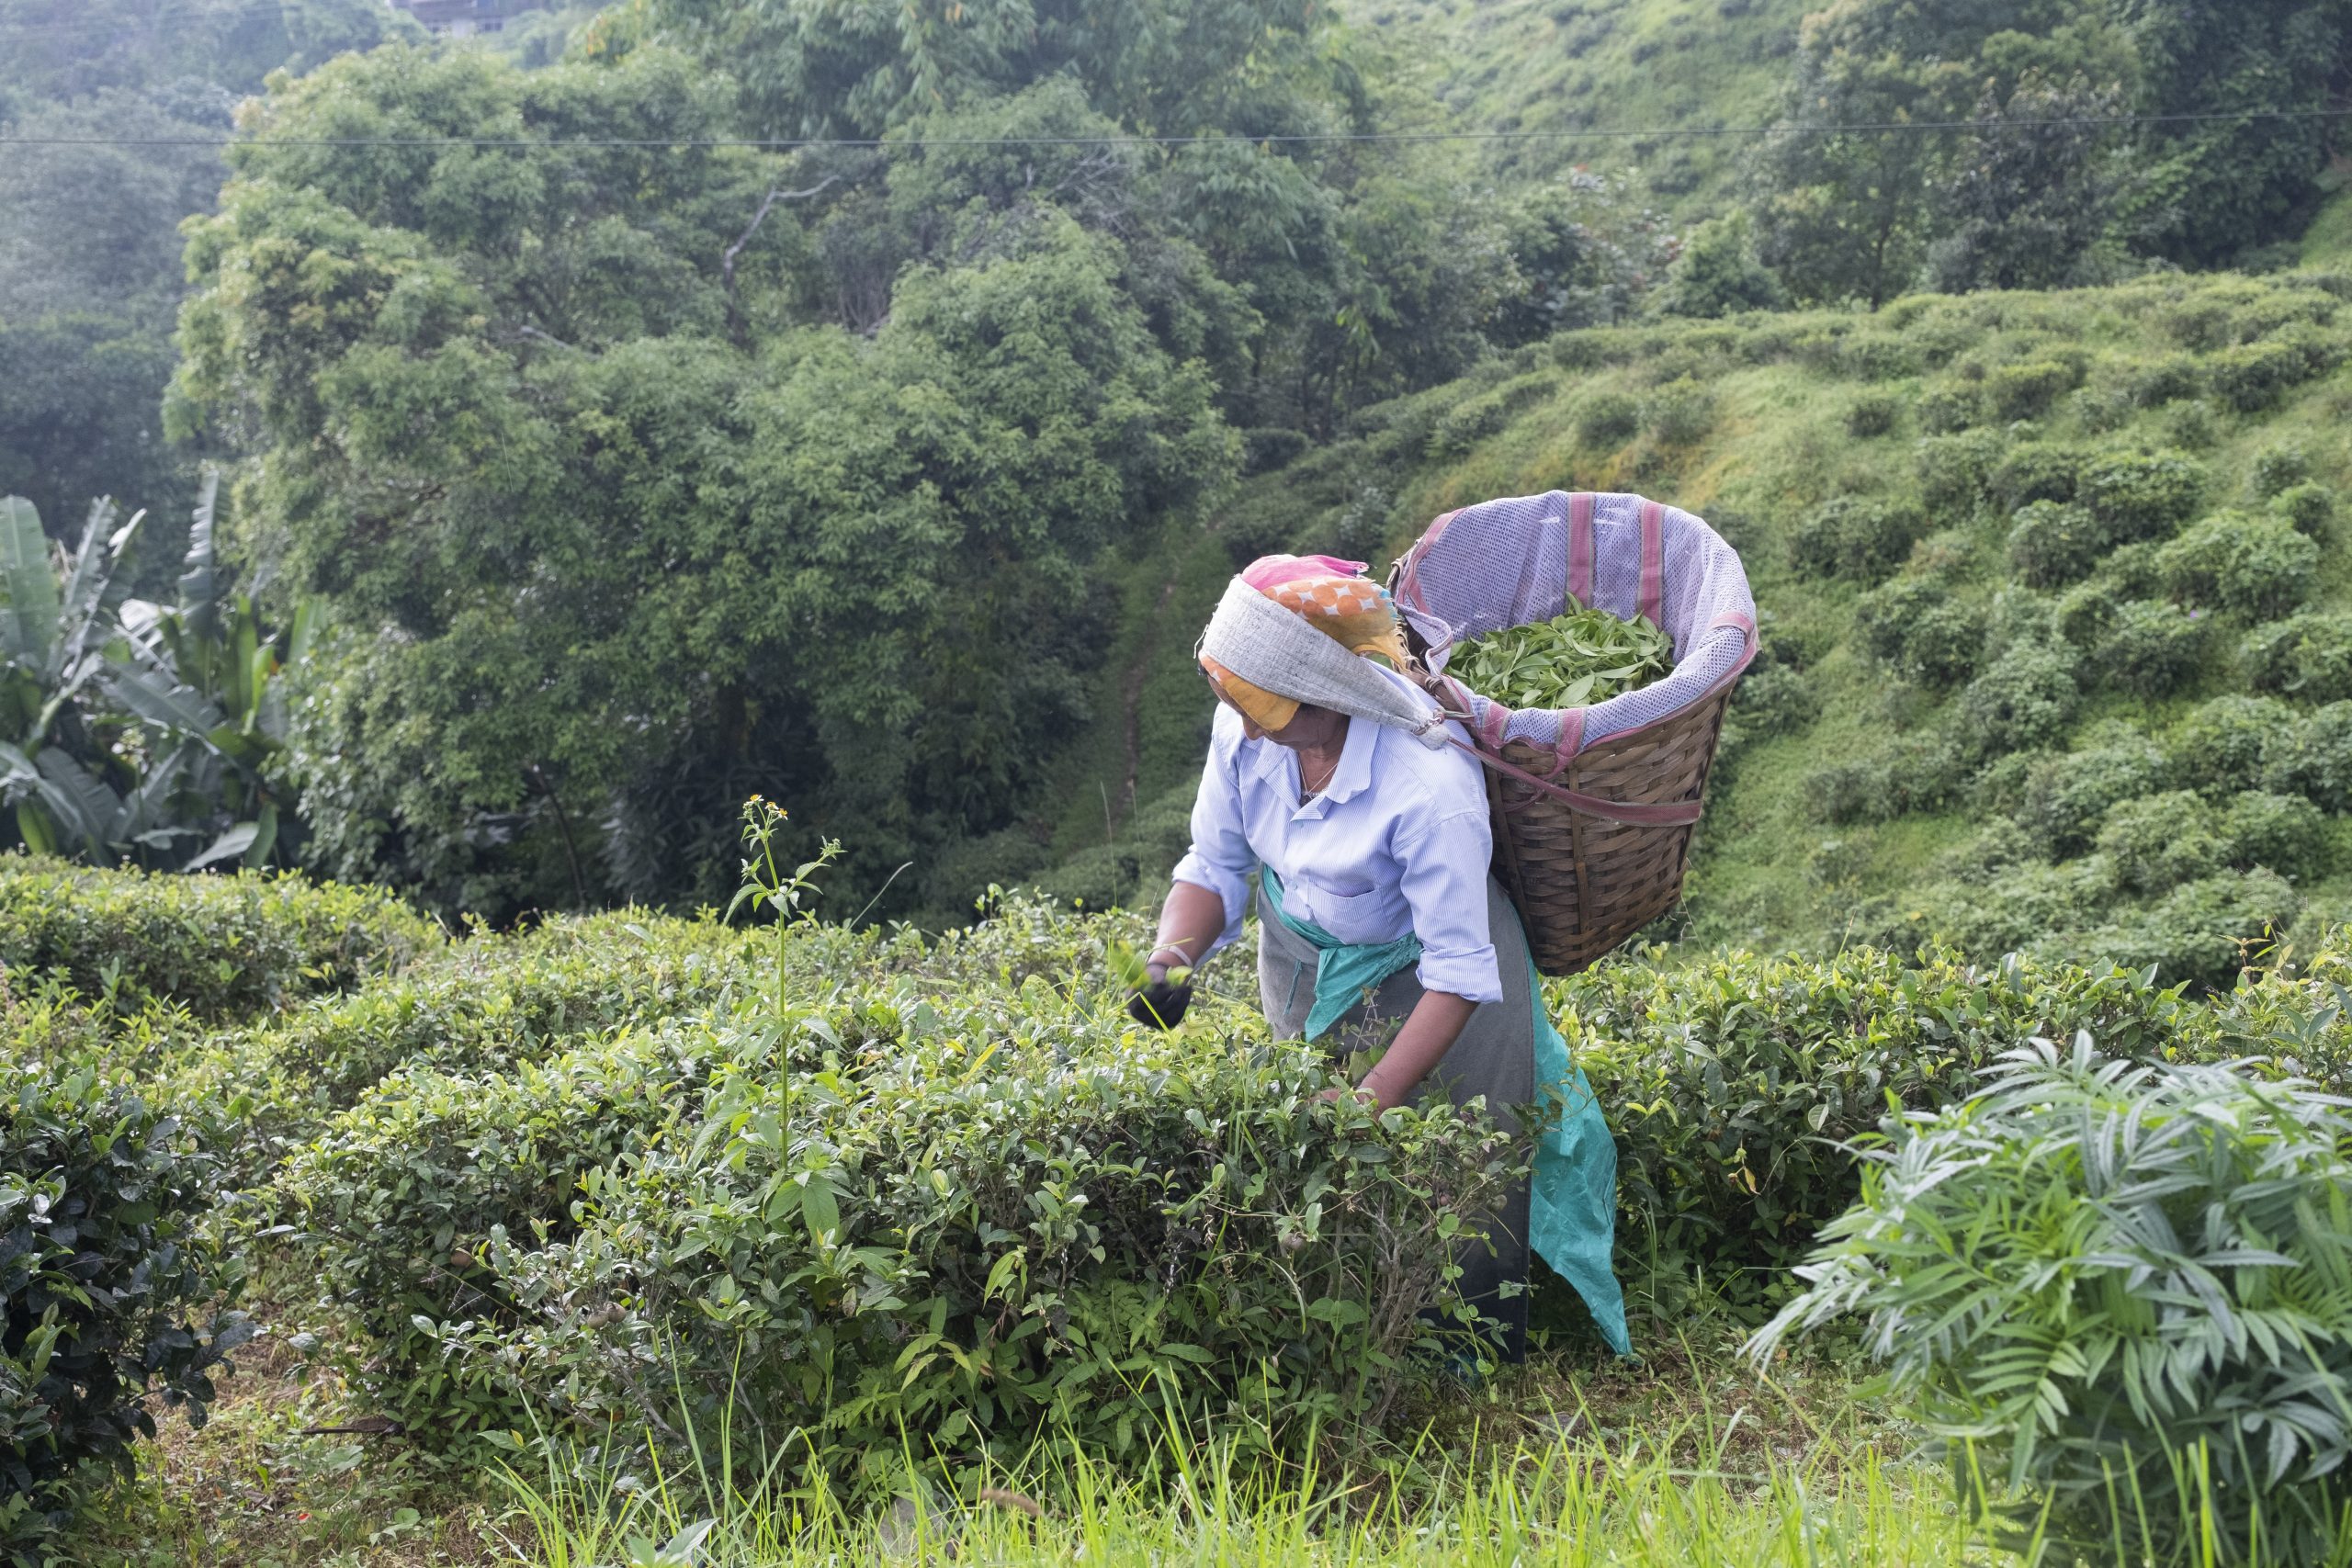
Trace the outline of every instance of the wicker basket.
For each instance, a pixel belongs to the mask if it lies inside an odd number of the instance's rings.
[[[1693,831],[1730,694],[1729,688],[1647,729],[1594,743],[1546,782],[1597,800],[1600,809],[1579,808],[1547,790],[1492,769],[1487,773],[1493,813],[1497,874],[1521,914],[1534,961],[1543,973],[1564,976],[1587,967],[1673,907],[1679,899]],[[1626,821],[1611,803],[1690,806],[1688,821]],[[1550,750],[1513,741],[1502,748],[1501,760],[1532,775],[1552,767]]]
[[[1732,614],[1692,623],[1692,641],[1719,625],[1744,625],[1747,649],[1735,666],[1663,716],[1578,746],[1589,709],[1563,713],[1562,743],[1550,745],[1504,738],[1506,712],[1482,703],[1488,723],[1471,725],[1487,776],[1493,817],[1496,874],[1521,916],[1534,963],[1545,974],[1563,975],[1583,970],[1672,908],[1680,897],[1691,840],[1734,684],[1754,651],[1753,616]],[[1633,496],[1638,506],[1638,602],[1623,606],[1659,617],[1665,592],[1664,508]],[[1556,494],[1570,532],[1567,580],[1577,597],[1592,603],[1594,496]],[[1440,519],[1391,575],[1391,589],[1411,602],[1422,598],[1415,576],[1430,547],[1460,513]],[[1430,687],[1450,708],[1467,713],[1473,705],[1459,683],[1439,676]],[[1414,652],[1427,650],[1416,629]]]

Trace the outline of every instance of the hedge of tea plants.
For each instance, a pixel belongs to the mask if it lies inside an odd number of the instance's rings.
[[[1453,1240],[1522,1158],[1484,1119],[1332,1107],[1314,1053],[1265,1039],[1246,976],[1212,967],[1196,1015],[1174,1036],[1136,1030],[1110,975],[1141,922],[1009,898],[980,926],[939,938],[808,924],[775,936],[631,914],[444,941],[343,990],[200,1019],[180,997],[83,998],[58,969],[11,979],[18,1041],[42,1030],[41,1066],[0,1113],[18,1223],[38,1200],[146,1269],[156,1296],[47,1336],[38,1270],[0,1273],[18,1469],[0,1472],[20,1537],[121,1454],[133,1427],[63,1420],[29,1368],[66,1348],[115,1367],[123,1411],[150,1385],[201,1407],[205,1367],[233,1343],[240,1274],[228,1258],[253,1259],[273,1317],[417,1444],[467,1450],[542,1436],[673,1443],[726,1405],[842,1482],[882,1483],[916,1432],[952,1468],[1021,1452],[1041,1438],[1132,1459],[1173,1418],[1288,1450],[1317,1431],[1376,1436],[1383,1418],[1430,1396]],[[1597,1086],[1622,1149],[1620,1258],[1640,1337],[1702,1305],[1757,1322],[1793,1289],[1787,1268],[1860,1189],[1842,1140],[1965,1095],[1976,1072],[2025,1038],[2087,1030],[2119,1054],[2153,1062],[2270,1058],[2261,1069],[2352,1087],[2341,996],[2352,964],[2332,946],[2203,998],[2140,969],[1854,948],[1821,961],[1732,953],[1668,968],[1634,955],[1549,987],[1571,1047]],[[287,942],[359,896],[283,881]]]

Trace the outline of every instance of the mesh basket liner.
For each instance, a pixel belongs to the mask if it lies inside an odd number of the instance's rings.
[[[1492,500],[1441,516],[1396,567],[1393,581],[1399,608],[1428,648],[1427,665],[1441,675],[1455,642],[1561,615],[1569,593],[1623,619],[1648,613],[1670,637],[1676,661],[1670,675],[1581,710],[1511,710],[1451,682],[1452,692],[1468,702],[1473,729],[1489,753],[1514,739],[1550,750],[1558,764],[1595,742],[1668,718],[1721,689],[1751,661],[1756,646],[1754,601],[1738,554],[1699,517],[1628,492],[1555,492]]]

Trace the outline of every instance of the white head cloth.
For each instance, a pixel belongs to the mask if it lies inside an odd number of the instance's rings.
[[[1432,750],[1446,745],[1445,718],[1432,700],[1385,675],[1381,666],[1351,652],[1297,615],[1236,577],[1231,581],[1201,640],[1200,650],[1236,675],[1267,692],[1408,732]]]

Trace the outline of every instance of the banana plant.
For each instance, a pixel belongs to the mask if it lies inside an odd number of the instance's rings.
[[[79,547],[58,566],[34,506],[20,497],[0,500],[0,802],[14,807],[18,832],[28,845],[48,853],[75,848],[97,860],[112,862],[119,846],[148,829],[116,782],[133,771],[127,759],[106,742],[104,719],[91,708],[106,680],[108,649],[123,650],[111,597],[112,576],[143,513],[116,530],[117,511],[108,500],[94,503]]]
[[[0,807],[13,807],[18,835],[30,849],[110,863],[128,856],[194,870],[228,862],[265,864],[279,840],[281,812],[267,770],[285,745],[286,710],[281,671],[305,652],[318,616],[305,605],[282,640],[267,632],[251,593],[228,594],[215,544],[217,473],[206,473],[175,603],[168,607],[118,598],[112,582],[141,516],[118,528],[112,502],[96,502],[76,550],[53,554],[34,508],[19,497],[0,502]],[[180,860],[189,840],[204,845]]]

